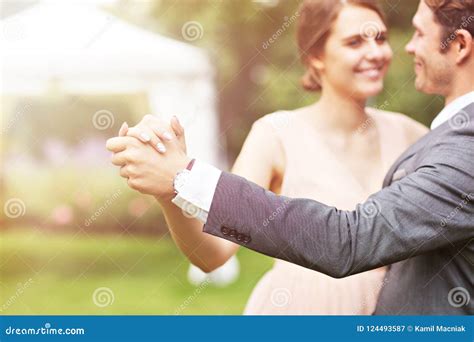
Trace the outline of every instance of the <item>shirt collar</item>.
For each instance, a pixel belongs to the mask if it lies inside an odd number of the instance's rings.
[[[449,120],[462,109],[466,107],[471,103],[474,103],[474,91],[470,92],[457,98],[445,107],[436,117],[432,122],[431,127],[432,130],[435,129],[444,123]]]

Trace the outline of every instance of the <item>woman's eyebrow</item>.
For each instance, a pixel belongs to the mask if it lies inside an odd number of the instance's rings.
[[[354,34],[350,36],[342,38],[343,41],[348,41],[356,38],[360,38],[363,37],[361,33],[362,32],[355,34]],[[387,35],[387,30],[380,30],[376,36]]]
[[[421,27],[415,19],[413,19],[412,22],[412,26],[418,31],[422,33],[423,33],[423,31]]]

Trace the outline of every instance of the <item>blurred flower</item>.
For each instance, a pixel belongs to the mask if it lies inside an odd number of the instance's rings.
[[[43,152],[47,160],[50,165],[58,165],[63,163],[68,156],[68,150],[64,143],[57,139],[49,138],[43,145]]]
[[[86,191],[79,191],[75,194],[75,198],[74,199],[76,204],[83,209],[90,208],[92,204],[92,198],[90,193]]]
[[[78,166],[87,167],[99,165],[105,162],[103,161],[108,161],[110,154],[104,147],[105,143],[104,139],[94,137],[92,138],[86,138],[82,140],[80,144],[75,147],[70,159],[74,161]]]
[[[143,198],[141,196],[130,201],[129,205],[128,206],[128,211],[132,216],[139,217],[143,216],[150,207],[150,204]]]
[[[70,223],[72,221],[74,214],[72,208],[68,205],[60,205],[53,209],[52,215],[51,216],[53,220],[56,224],[63,225]]]
[[[265,65],[259,64],[261,65],[257,65],[251,69],[251,72],[250,77],[253,83],[260,85],[267,83],[269,80],[269,73],[267,68]]]

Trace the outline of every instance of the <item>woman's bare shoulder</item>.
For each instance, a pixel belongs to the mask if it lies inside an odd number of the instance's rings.
[[[288,125],[293,120],[303,112],[303,107],[295,110],[279,110],[265,115],[261,117],[254,122],[254,125],[259,125],[268,129],[281,129]]]
[[[261,144],[258,148],[267,150],[267,155],[271,155],[273,168],[275,173],[281,175],[284,173],[286,160],[285,157],[285,141],[288,137],[293,135],[296,119],[304,111],[300,108],[295,110],[280,110],[267,114],[266,114],[255,121],[252,126],[252,135],[256,135],[262,137]]]
[[[393,126],[398,126],[402,128],[410,141],[414,142],[420,138],[424,135],[429,132],[429,128],[412,118],[407,115],[402,113],[383,110],[375,108],[368,107],[367,112],[372,115],[377,119],[384,121],[388,123]]]

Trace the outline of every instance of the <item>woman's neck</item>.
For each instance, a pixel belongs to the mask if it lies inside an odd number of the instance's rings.
[[[314,106],[313,114],[319,126],[349,134],[353,133],[359,129],[369,118],[365,110],[366,100],[357,100],[353,98],[344,96],[329,89],[325,89],[322,93],[321,98]]]

